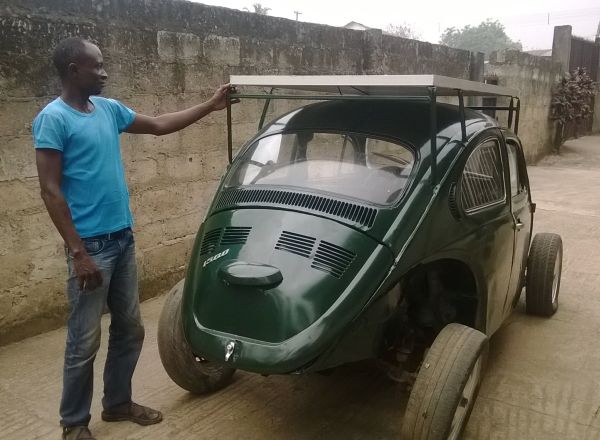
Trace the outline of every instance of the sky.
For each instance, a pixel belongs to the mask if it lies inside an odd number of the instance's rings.
[[[347,0],[343,2],[320,0],[260,0],[261,5],[270,8],[269,15],[283,18],[296,19],[295,11],[301,12],[297,19],[303,21],[338,26],[343,26],[349,22],[354,21],[373,28],[385,29],[389,24],[401,25],[408,24],[420,35],[420,40],[437,43],[443,30],[449,27],[461,28],[467,25],[477,25],[488,18],[497,19],[506,27],[507,33],[511,39],[521,41],[524,50],[547,49],[552,47],[553,26],[569,24],[573,26],[573,34],[591,40],[595,37],[600,19],[600,0],[505,0],[493,2],[486,2],[482,0],[427,1],[369,0]],[[258,0],[193,0],[201,3],[239,9],[247,8],[252,11],[252,5]]]

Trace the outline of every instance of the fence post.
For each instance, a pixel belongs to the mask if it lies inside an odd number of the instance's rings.
[[[552,60],[561,63],[563,72],[569,71],[570,67],[569,65],[570,61],[571,48],[572,30],[572,26],[568,25],[563,26],[554,26],[554,33],[552,51]]]

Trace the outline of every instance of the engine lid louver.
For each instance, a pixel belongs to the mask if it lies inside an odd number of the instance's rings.
[[[222,246],[227,245],[240,244],[244,244],[247,240],[250,233],[251,227],[226,227],[222,236],[220,244]]]
[[[313,237],[288,231],[282,231],[274,249],[291,253],[305,258],[312,259],[310,266],[315,269],[323,271],[339,279],[343,276],[356,256],[354,252],[324,240],[319,241],[316,253],[314,249],[317,239]],[[220,246],[238,245],[246,243],[252,227],[227,227],[223,229],[218,228],[208,231],[203,237],[200,247],[200,255],[212,253]]]
[[[310,258],[316,239],[305,235],[285,231],[284,230],[275,246],[275,249],[285,251],[308,258]]]
[[[221,228],[217,228],[210,231],[205,234],[202,241],[200,248],[200,256],[208,253],[212,253],[218,245],[221,233]]]
[[[200,255],[211,253],[215,251],[217,247],[222,246],[245,244],[252,228],[250,227],[226,227],[225,229],[219,228],[214,229],[206,233],[203,237],[200,247]]]
[[[233,206],[258,204],[263,205],[280,205],[299,207],[328,214],[349,220],[359,225],[369,228],[373,226],[377,213],[377,209],[354,203],[339,200],[323,196],[319,196],[290,191],[261,189],[230,189],[222,192],[215,206],[216,209],[221,209]]]
[[[311,267],[328,273],[338,278],[342,276],[356,256],[356,254],[348,250],[336,245],[323,240],[320,242],[314,258]]]

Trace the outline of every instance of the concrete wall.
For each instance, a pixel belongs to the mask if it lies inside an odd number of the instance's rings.
[[[600,55],[598,58],[598,65],[597,72],[599,72],[598,77],[596,80],[598,84],[597,93],[595,99],[594,114],[594,118],[592,128],[593,133],[600,133]],[[596,37],[595,43],[600,46],[600,37]]]
[[[526,158],[529,162],[533,162],[552,151],[554,131],[554,122],[549,119],[550,113],[550,105],[553,87],[560,78],[562,71],[561,64],[554,62],[548,58],[531,55],[514,50],[493,52],[485,69],[486,76],[497,76],[499,85],[518,89],[521,102],[521,108],[518,134],[523,143]],[[499,119],[506,122],[507,112],[498,112]]]
[[[197,4],[166,0],[6,0],[0,6],[0,345],[62,324],[67,310],[64,292],[66,270],[61,240],[54,228],[40,199],[31,138],[31,122],[38,111],[58,93],[58,83],[49,60],[54,45],[66,36],[79,35],[96,41],[103,51],[111,82],[105,94],[120,99],[140,113],[155,114],[180,109],[208,98],[216,86],[226,81],[230,74],[333,74],[432,73],[482,80],[482,56],[436,45],[382,35],[381,30],[359,31],[303,23]],[[182,275],[194,237],[226,163],[225,114],[215,114],[181,132],[163,137],[123,135],[122,147],[136,220],[137,254],[143,299],[161,293]],[[239,139],[255,131],[259,105],[250,103],[235,109],[234,116]]]
[[[572,26],[568,25],[556,26],[554,28],[552,52],[552,61],[562,64],[562,72],[569,72],[569,65],[571,54],[572,30]]]
[[[599,91],[596,96],[595,100],[593,121],[592,126],[592,132],[595,133],[600,133],[600,91]]]

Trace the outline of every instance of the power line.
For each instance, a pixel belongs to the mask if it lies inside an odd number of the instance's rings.
[[[525,14],[499,16],[498,18],[503,20],[528,19],[547,21],[549,15],[551,20],[554,18],[568,18],[581,16],[600,15],[600,7],[595,7],[593,8],[585,8],[569,10],[548,11],[544,12]]]
[[[568,24],[568,22],[575,22],[594,21],[600,19],[600,7],[586,8],[572,10],[567,10],[543,12],[527,14],[499,16],[497,17],[487,17],[491,20],[497,20],[504,25],[519,26],[546,26],[562,24]]]
[[[558,23],[572,22],[593,21],[597,21],[600,17],[600,10],[597,15],[587,15],[583,14],[579,15],[564,16],[558,17],[550,15],[551,16],[541,16],[536,19],[515,19],[501,20],[500,23],[507,25],[550,25]]]

